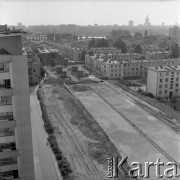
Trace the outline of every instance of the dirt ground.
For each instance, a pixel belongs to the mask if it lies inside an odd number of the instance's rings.
[[[46,82],[41,89],[41,94],[42,94],[46,104],[49,116],[56,130],[55,133],[61,150],[68,160],[71,166],[74,175],[74,179],[83,180],[103,180],[107,179],[107,158],[112,155],[120,157],[116,148],[109,139],[106,134],[98,124],[91,116],[87,111],[80,106],[69,92],[61,85],[50,85]],[[118,179],[125,179],[121,174]],[[82,88],[81,91],[87,90]]]

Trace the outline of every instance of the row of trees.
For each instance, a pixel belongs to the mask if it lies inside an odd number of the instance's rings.
[[[143,36],[143,34],[139,32],[135,32],[133,36],[128,30],[114,30],[112,31],[111,32],[111,37],[114,39],[119,39],[117,38],[126,39],[132,39],[130,38],[138,39],[142,39],[146,37],[147,36],[149,36],[147,31],[146,29]]]
[[[107,41],[105,38],[101,38],[97,39],[92,38],[89,42],[88,47],[90,48],[95,47],[93,48],[100,47],[108,47],[109,45],[108,39]]]
[[[103,38],[101,39],[96,39],[92,38],[89,42],[88,48],[89,46],[89,48],[96,47],[94,48],[101,47],[108,47],[110,43],[111,42],[112,46],[118,48],[116,49],[121,49],[122,54],[123,53],[126,53],[127,51],[127,46],[125,42],[120,38],[117,39],[112,41],[112,43],[111,40],[107,40]],[[133,52],[136,53],[140,53],[141,55],[142,51],[141,47],[138,43],[137,46],[135,43],[133,46]]]

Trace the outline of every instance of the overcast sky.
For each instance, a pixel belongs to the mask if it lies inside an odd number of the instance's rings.
[[[173,25],[176,23],[180,24],[180,0],[35,0],[0,0],[0,24],[16,25],[18,21],[25,25],[37,25],[41,24],[45,25],[50,24],[56,25],[63,24],[72,24],[85,25],[97,23],[99,25],[111,25],[116,24],[120,25],[125,24],[127,25],[129,20],[133,20],[135,25],[143,24],[148,13],[151,24],[158,25],[163,23]]]

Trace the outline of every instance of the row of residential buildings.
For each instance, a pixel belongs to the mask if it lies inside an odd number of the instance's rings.
[[[137,59],[126,60],[117,58],[115,59],[108,55],[100,54],[102,55],[95,55],[89,56],[91,55],[86,55],[85,60],[85,66],[90,69],[97,72],[103,76],[108,78],[111,79],[121,79],[131,77],[141,77],[146,78],[147,76],[147,68],[150,67],[154,67],[162,65],[163,66],[169,66],[176,65],[180,64],[180,59],[171,59],[147,60],[141,59],[143,60]]]

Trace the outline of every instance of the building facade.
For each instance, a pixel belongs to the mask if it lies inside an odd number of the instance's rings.
[[[172,27],[174,28],[169,28],[169,37],[170,37],[175,40],[178,40],[179,42],[180,38],[180,28],[177,26]]]
[[[148,67],[163,66],[168,66],[179,65],[180,63],[180,59],[170,59],[150,60],[142,60],[138,59],[124,60],[116,58],[117,59],[112,58],[108,58],[111,56],[100,54],[102,55],[97,55],[89,56],[91,55],[86,55],[85,60],[85,65],[87,68],[92,70],[100,74],[105,77],[109,78],[110,79],[119,79],[137,77],[146,78],[147,76],[147,69]]]
[[[162,66],[158,67],[152,67],[148,68],[147,83],[147,92],[151,93],[156,97],[165,98],[175,96],[179,96],[180,94],[180,66]]]
[[[29,180],[35,180],[34,167],[33,155],[32,136],[31,121],[30,110],[29,87],[28,82],[28,73],[27,56],[22,55],[22,51],[21,36],[17,35],[15,36],[8,35],[4,36],[0,36],[0,46],[1,50],[0,59],[0,179],[4,180],[8,179]]]

